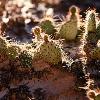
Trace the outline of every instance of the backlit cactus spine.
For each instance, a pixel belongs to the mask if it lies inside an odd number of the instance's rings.
[[[44,42],[37,48],[36,49],[35,53],[34,54],[34,58],[33,56],[34,61],[39,60],[41,60],[42,58],[43,61],[53,65],[57,64],[62,61],[61,56],[61,52],[60,48],[56,46],[56,44],[52,41],[49,40],[47,35],[45,35],[44,38]]]
[[[96,32],[96,13],[93,11],[89,11],[87,12],[86,21],[86,29],[87,33],[92,32]]]
[[[63,38],[68,41],[71,40],[75,40],[76,36],[77,36],[78,28],[78,16],[79,18],[78,10],[76,6],[72,6],[71,8],[70,6],[69,13],[70,13],[69,17],[69,21],[64,22],[64,23],[61,27],[59,32],[61,37],[62,38]]]

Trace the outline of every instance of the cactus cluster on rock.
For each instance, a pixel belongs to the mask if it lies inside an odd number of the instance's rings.
[[[54,70],[53,71],[58,73],[62,70],[61,74],[67,72],[73,74],[77,79],[77,83],[80,83],[79,84],[84,81],[85,84],[86,80],[85,77],[88,71],[88,69],[93,70],[93,75],[99,73],[100,67],[99,69],[100,63],[100,47],[97,46],[97,43],[100,38],[100,22],[97,26],[96,12],[94,11],[88,11],[87,13],[85,22],[80,23],[79,18],[78,8],[76,6],[72,6],[69,8],[69,12],[66,21],[61,22],[57,22],[57,26],[54,22],[54,20],[49,19],[50,17],[49,15],[41,20],[38,25],[32,28],[32,32],[29,36],[31,35],[31,40],[30,43],[25,43],[25,44],[20,42],[16,45],[11,41],[7,41],[2,35],[0,38],[0,70],[2,71],[7,70],[10,75],[11,75],[8,83],[13,83],[17,83],[24,79],[25,78],[27,78],[31,76],[31,80],[33,78],[38,78],[43,77],[44,79],[44,74],[50,72],[53,68]],[[1,23],[3,24],[1,28],[2,33],[6,33],[7,30],[12,31],[13,29],[13,33],[16,33],[16,35],[21,35],[22,38],[25,31],[27,33],[25,29],[27,26],[25,23],[25,19],[22,17],[17,17],[14,19],[9,19],[9,22],[5,23]],[[96,95],[93,91],[88,94],[90,98],[96,100],[100,100],[100,94]],[[75,40],[79,41],[78,38],[82,38],[80,45],[77,45]],[[3,64],[6,63],[5,66],[9,67],[9,69],[5,69],[1,70],[1,68],[4,68]],[[72,42],[70,44],[69,42],[64,44],[63,40],[70,41]],[[55,40],[56,39],[51,36],[55,36],[58,35],[60,36]],[[4,62],[7,61],[3,58],[7,58],[8,62]],[[81,37],[81,34],[85,35],[83,36],[85,37]],[[56,66],[57,67],[61,67],[56,70]],[[82,79],[82,81],[80,82],[78,81]],[[90,74],[90,76],[92,72],[91,70]],[[1,79],[7,79],[5,78],[1,77],[3,78]],[[86,56],[84,53],[85,50]],[[31,31],[31,27],[29,30]],[[85,27],[85,29],[82,28]],[[85,30],[85,32],[82,31]],[[34,36],[32,36],[33,33]],[[96,72],[94,70],[95,68]],[[78,29],[80,28],[81,30]]]

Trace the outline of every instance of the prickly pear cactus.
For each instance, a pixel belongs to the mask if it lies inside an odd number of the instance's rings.
[[[34,28],[32,28],[32,32],[35,36],[36,40],[39,41],[42,39],[41,34],[41,28],[37,26]]]
[[[22,66],[27,67],[31,67],[32,65],[32,58],[31,54],[30,54],[26,51],[25,51],[21,52],[21,54],[19,55],[19,59],[22,65]]]
[[[100,94],[98,94],[95,98],[94,100],[100,100]]]
[[[96,31],[97,37],[99,40],[100,38],[100,21],[99,24],[98,23]]]
[[[54,24],[51,20],[47,19],[45,19],[41,21],[40,26],[46,34],[50,35],[54,35],[54,34],[56,31]]]
[[[18,57],[19,52],[19,48],[15,46],[8,46],[7,51],[8,58],[11,60],[16,59],[14,58]]]
[[[94,44],[96,45],[98,40],[97,35],[96,33],[88,33],[86,36],[87,43]]]
[[[69,9],[72,15],[75,15],[77,10],[76,6],[71,6]]]
[[[95,12],[91,11],[89,11],[86,18],[87,22],[86,20],[86,26],[87,32],[96,32],[96,17]]]
[[[95,100],[96,94],[94,90],[91,90],[87,92],[87,95],[90,100],[93,99],[91,100]]]
[[[78,18],[76,12],[77,8],[76,10],[76,6],[75,8],[74,6],[70,8],[70,14],[71,12],[70,19],[70,20],[65,22],[61,27],[59,33],[60,31],[60,35],[62,39],[63,38],[66,40],[75,40],[76,36],[77,36],[78,26]]]
[[[48,40],[48,36],[46,34],[44,37],[44,41],[38,48],[37,47],[35,52],[34,55],[34,59],[33,57],[34,61],[38,60],[42,60],[41,59],[46,62],[53,65],[57,64],[62,61],[61,56],[61,52],[60,48],[56,46],[56,44],[51,41]]]
[[[91,53],[92,58],[95,59],[100,59],[100,48],[98,47],[94,49]]]
[[[0,37],[0,53],[5,53],[7,49],[7,44],[5,40],[4,41],[3,37]]]
[[[100,100],[100,94],[97,94],[94,90],[90,90],[87,94],[88,98],[91,100]]]

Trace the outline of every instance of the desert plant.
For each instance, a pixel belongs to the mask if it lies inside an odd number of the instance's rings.
[[[69,21],[65,21],[63,25],[61,27],[59,32],[61,37],[62,38],[63,38],[68,41],[69,40],[75,40],[76,36],[77,36],[78,28],[78,18],[77,7],[76,6],[72,6],[69,10],[70,14],[70,17]]]
[[[9,45],[7,48],[7,55],[10,60],[14,60],[17,56],[18,58],[19,52],[19,48],[16,46]]]
[[[40,22],[40,26],[46,34],[53,36],[56,31],[55,25],[54,25],[53,21],[48,18],[49,19],[44,19]]]
[[[91,55],[92,59],[100,59],[100,48],[98,47],[94,48],[91,52]]]
[[[7,49],[7,45],[6,40],[2,37],[0,37],[0,53],[5,53]]]
[[[36,48],[36,50],[34,54],[34,60],[40,60],[38,59],[42,60],[41,59],[46,62],[54,65],[60,63],[58,62],[62,61],[61,56],[61,51],[59,47],[57,47],[57,46],[53,41],[49,41],[49,40],[47,35],[44,36],[44,41],[40,46]]]
[[[32,58],[31,54],[30,54],[25,50],[26,51],[22,51],[19,56],[19,59],[22,65],[23,66],[27,67],[31,67],[32,65]]]
[[[97,39],[100,39],[100,21],[99,24],[97,26],[96,31]]]
[[[41,33],[41,28],[37,26],[33,28],[32,27],[32,32],[35,36],[35,37],[38,42],[41,38],[42,40]]]
[[[86,21],[86,28],[87,32],[96,32],[96,13],[93,11],[89,11],[87,12]]]
[[[87,92],[87,95],[90,100],[92,99],[93,100],[100,100],[100,94],[98,94],[93,90],[91,90]]]

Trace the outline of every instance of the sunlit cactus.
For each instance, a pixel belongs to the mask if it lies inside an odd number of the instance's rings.
[[[89,99],[93,99],[94,100],[96,94],[94,90],[91,90],[87,92],[87,95]]]
[[[86,21],[86,31],[89,32],[96,32],[96,13],[93,11],[89,11],[87,12]]]
[[[46,34],[50,35],[54,35],[54,34],[56,31],[54,24],[51,20],[47,19],[43,20],[42,20],[40,24],[40,26]]]
[[[74,15],[76,14],[77,10],[76,6],[71,6],[70,9],[71,14]]]
[[[100,61],[100,48],[98,47],[97,47],[94,49],[93,50],[91,53],[91,57],[94,59],[99,59]]]
[[[100,100],[100,94],[97,93],[93,90],[89,90],[91,91],[88,91],[87,95],[90,100]]]
[[[41,36],[41,32],[42,32],[40,27],[36,26],[35,28],[32,28],[32,32],[35,36],[36,40],[39,41],[43,38]]]
[[[55,43],[49,40],[48,39],[47,35],[44,36],[44,41],[37,49],[36,47],[36,52],[34,54],[34,61],[39,60],[41,60],[42,58],[43,61],[53,65],[57,64],[62,61],[61,56],[61,51],[59,47],[57,47]]]
[[[44,42],[47,42],[45,43],[49,42],[48,35],[45,35],[44,38]]]
[[[98,24],[96,29],[97,39],[100,39],[100,21],[99,24]]]
[[[6,40],[2,37],[0,37],[0,53],[5,53],[7,49],[7,45]]]
[[[78,28],[78,16],[79,16],[77,12],[77,10],[78,10],[76,6],[72,6],[69,10],[70,16],[69,17],[69,21],[66,21],[61,27],[59,33],[60,31],[60,35],[62,39],[63,38],[68,41],[71,40],[75,40],[76,36],[77,36]]]
[[[20,63],[21,61],[22,66],[27,67],[31,67],[32,65],[32,57],[30,53],[28,53],[25,49],[24,51],[20,53],[19,57]]]
[[[19,52],[19,48],[17,46],[13,46],[11,45],[7,47],[7,54],[9,59],[12,60],[14,60],[17,56],[18,58]]]

